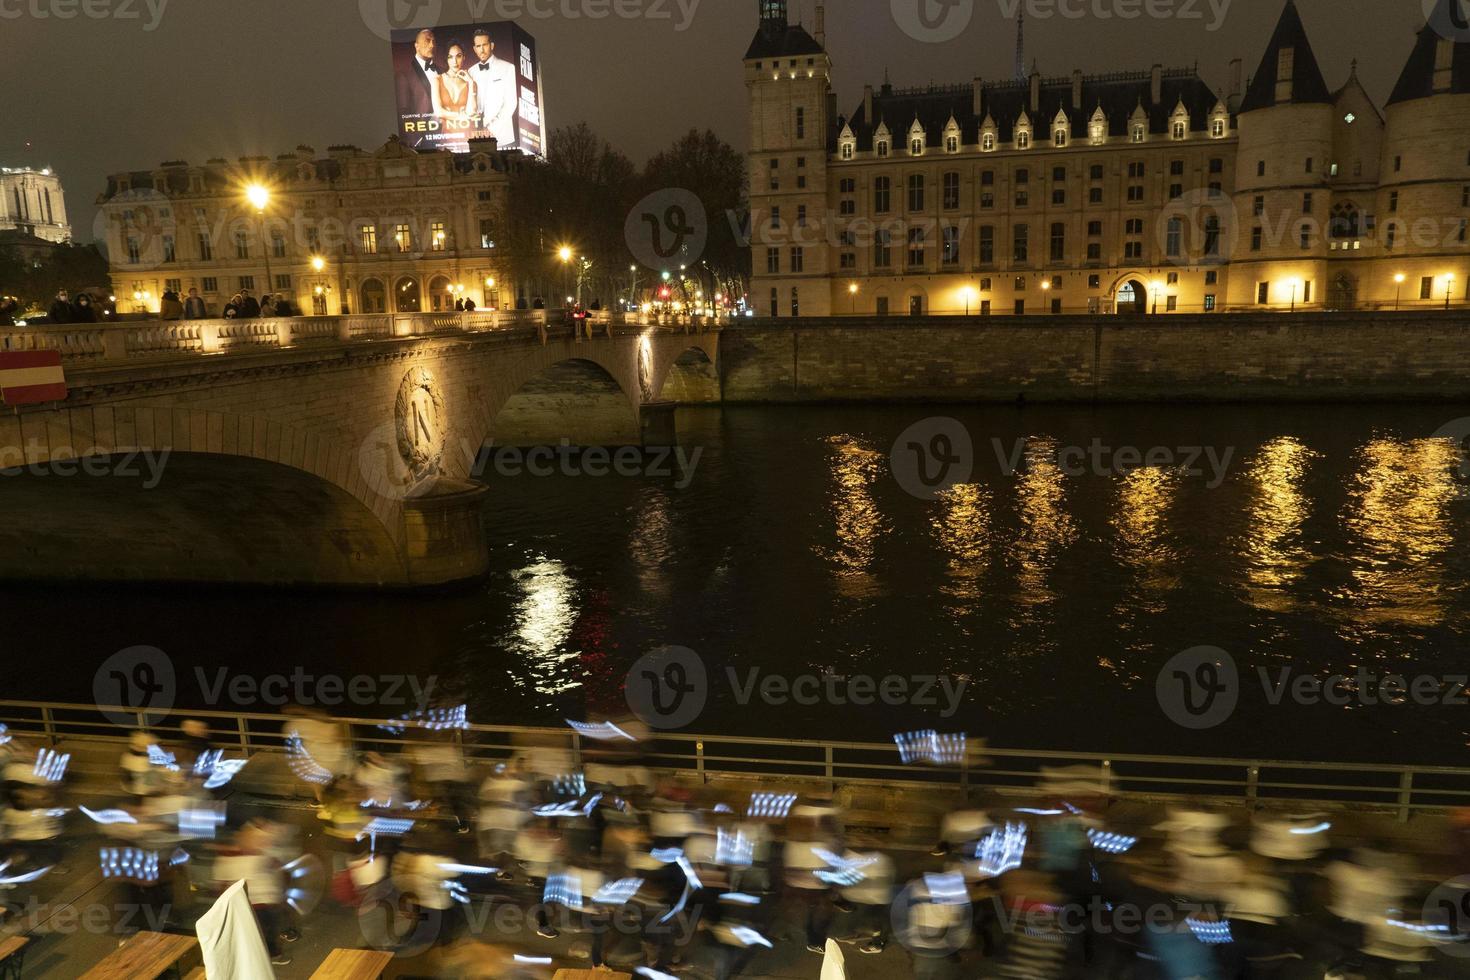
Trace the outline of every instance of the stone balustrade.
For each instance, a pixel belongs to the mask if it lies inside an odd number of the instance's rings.
[[[90,324],[36,324],[0,328],[0,351],[59,350],[67,364],[114,363],[188,355],[238,354],[295,348],[321,343],[356,343],[460,333],[485,333],[534,328],[542,340],[562,323],[560,311],[537,310],[501,312],[390,314],[180,321],[136,320]],[[586,325],[593,332],[619,327],[707,328],[716,325],[714,318],[611,313],[594,313]]]

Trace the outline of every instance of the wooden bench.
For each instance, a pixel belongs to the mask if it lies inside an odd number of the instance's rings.
[[[171,972],[183,976],[198,964],[201,955],[197,938],[193,936],[145,932],[138,932],[95,966],[82,975],[82,980],[154,980]]]
[[[349,949],[335,949],[312,975],[312,980],[377,980],[382,977],[394,958],[392,953],[373,950]]]
[[[0,939],[0,978],[12,978],[12,980],[20,980],[22,971],[26,948],[31,941],[28,937],[16,936]]]

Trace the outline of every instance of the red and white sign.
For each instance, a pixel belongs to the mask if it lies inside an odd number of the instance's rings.
[[[0,399],[7,405],[15,406],[65,400],[67,396],[67,388],[59,350],[0,352]]]

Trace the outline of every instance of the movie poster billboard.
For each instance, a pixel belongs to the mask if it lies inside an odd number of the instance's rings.
[[[400,138],[408,145],[420,149],[445,149],[468,153],[470,139],[495,138],[503,150],[517,148],[531,155],[545,156],[542,88],[535,39],[512,21],[478,25],[456,25],[394,31],[391,37]]]

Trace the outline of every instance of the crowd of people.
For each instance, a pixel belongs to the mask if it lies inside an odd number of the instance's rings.
[[[0,886],[20,898],[88,849],[61,849],[62,833],[96,832],[103,875],[130,890],[142,923],[187,928],[182,911],[243,880],[274,964],[290,963],[290,947],[325,906],[352,911],[364,944],[434,963],[438,976],[547,976],[551,960],[572,956],[655,980],[761,974],[760,957],[803,945],[812,954],[805,974],[816,978],[833,949],[881,957],[883,976],[1052,978],[1077,977],[1197,978],[1446,976],[1469,960],[1470,892],[1467,822],[1451,822],[1448,838],[1414,852],[1371,836],[1368,822],[1346,834],[1338,815],[1128,807],[1126,820],[1086,772],[1043,772],[1035,794],[943,813],[934,845],[914,847],[848,815],[835,799],[774,787],[743,793],[659,774],[648,764],[645,733],[627,722],[573,725],[584,748],[574,756],[569,738],[529,737],[487,755],[475,753],[460,710],[433,710],[365,736],[322,714],[296,711],[282,733],[285,764],[313,803],[318,832],[232,794],[244,761],[214,743],[203,723],[188,722],[164,744],[147,732],[135,732],[121,757],[117,799],[88,803],[67,777],[68,758],[0,731],[5,796],[0,828]],[[917,825],[926,813],[890,822]]]

